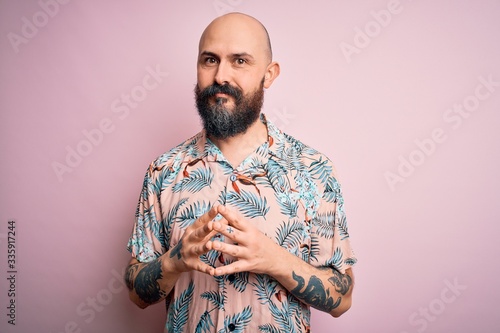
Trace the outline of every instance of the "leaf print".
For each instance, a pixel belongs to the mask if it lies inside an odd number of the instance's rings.
[[[325,189],[323,194],[323,198],[329,203],[333,203],[337,202],[337,198],[340,194],[340,186],[337,181],[334,177],[330,177],[326,183]]]
[[[333,212],[319,213],[318,213],[314,219],[311,221],[313,221],[313,225],[317,227],[317,233],[322,237],[324,237],[328,239],[332,239],[334,235],[335,216],[335,212],[331,211]]]
[[[165,233],[163,232],[164,226],[164,225],[163,221],[157,221],[155,216],[154,215],[153,220],[151,223],[151,227],[154,237],[157,238],[163,248],[166,248],[166,244]],[[151,213],[154,214],[154,213],[155,212]]]
[[[259,330],[260,332],[273,333],[283,333],[278,328],[273,325],[268,323],[268,324],[261,325],[259,326]]]
[[[226,199],[227,189],[225,186],[222,191],[220,193],[218,197],[217,201],[219,204],[224,205],[226,204]]]
[[[211,209],[211,203],[203,201],[201,202],[197,201],[185,208],[179,215],[176,219],[176,222],[178,222],[182,228],[186,228],[195,222],[196,218],[197,219]]]
[[[304,229],[304,224],[296,220],[291,222],[289,221],[280,225],[276,232],[277,233],[276,240],[279,245],[285,248],[289,249],[300,246],[302,239],[302,232]]]
[[[197,325],[195,331],[195,333],[209,333],[211,332],[210,328],[212,327],[216,328],[215,327],[211,318],[210,313],[209,311],[206,311],[201,315],[200,320]]]
[[[349,236],[347,224],[347,220],[345,215],[343,214],[341,214],[341,216],[339,220],[338,221],[337,226],[339,230],[339,235],[341,236],[341,240],[343,240],[347,238],[349,238]]]
[[[219,252],[215,250],[210,250],[210,251],[200,256],[200,260],[205,263],[213,267],[215,267],[216,262],[219,256]]]
[[[266,172],[268,180],[274,190],[279,193],[288,192],[290,189],[290,185],[286,176],[286,172],[282,166],[277,162],[273,159],[269,159],[264,171]],[[261,179],[259,179],[259,183],[263,183]]]
[[[155,214],[154,207],[152,206],[150,206],[146,208],[145,207],[142,216],[143,222],[144,224],[143,225],[144,229],[148,229],[151,228],[152,225],[156,219]]]
[[[254,285],[254,290],[260,303],[263,305],[267,304],[268,302],[272,302],[272,298],[275,292],[277,285],[276,281],[270,279],[269,275],[261,274],[257,274],[255,277],[256,282],[250,284]]]
[[[256,154],[260,156],[265,158],[266,157],[268,153],[268,149],[270,145],[269,144],[268,142],[267,142],[257,147],[256,152]],[[255,157],[257,163],[252,164],[255,165],[259,162],[259,159]]]
[[[154,165],[160,165],[165,163],[172,159],[173,157],[179,153],[185,148],[184,144],[181,143],[169,151],[170,152],[165,153],[158,158],[154,163]]]
[[[171,166],[166,166],[161,169],[161,172],[156,179],[154,183],[154,192],[158,195],[173,182],[177,173]]]
[[[322,160],[322,157],[320,157],[319,160],[312,162],[310,166],[310,172],[313,177],[319,180],[323,183],[327,182],[328,179],[332,172],[332,168],[329,164],[328,166],[329,161],[328,159]]]
[[[290,135],[285,133],[283,133],[284,136],[286,140],[290,145],[290,146],[294,148],[294,149],[297,153],[297,155],[301,155],[302,153],[302,151],[305,146],[302,142],[296,139]]]
[[[183,328],[186,323],[188,319],[188,312],[190,302],[191,304],[194,289],[194,285],[192,281],[191,281],[186,290],[181,293],[179,297],[174,300],[171,310],[168,313],[168,320],[172,323],[174,331],[172,332],[176,333],[178,332],[181,333],[183,330]]]
[[[309,262],[309,260],[311,260],[318,261],[317,256],[319,256],[320,252],[320,244],[318,236],[314,234],[311,234],[311,239],[309,253],[309,259],[304,261]]]
[[[343,261],[343,254],[342,250],[338,247],[337,247],[334,252],[333,257],[331,258],[326,262],[325,266],[334,267],[338,270],[340,270],[342,269]]]
[[[188,198],[181,198],[180,200],[176,202],[172,208],[170,209],[165,218],[163,221],[164,229],[165,227],[165,232],[162,233],[165,237],[164,241],[166,245],[170,244],[170,238],[172,228],[172,224],[175,222],[175,218],[180,207],[185,204],[188,200]]]
[[[247,284],[248,284],[249,272],[241,272],[231,275],[234,276],[234,280],[229,280],[231,285],[239,292],[241,293],[245,291]]]
[[[245,328],[248,324],[252,317],[252,313],[251,306],[247,306],[239,313],[228,316],[226,316],[224,320],[224,326],[226,327],[220,330],[221,333],[225,332],[225,328],[227,328],[231,325],[234,329],[230,329],[231,332],[236,333],[241,333],[245,332]]]
[[[258,197],[254,194],[241,190],[240,194],[232,191],[227,194],[227,203],[237,206],[243,215],[248,218],[252,218],[257,216],[261,216],[265,218],[265,216],[269,210],[269,206],[267,206],[267,201],[265,197]]]
[[[300,157],[300,153],[296,151],[293,147],[287,147],[285,150],[287,164],[289,169],[294,170],[298,170],[296,171],[302,172],[306,170],[306,165],[305,165]]]
[[[189,177],[184,178],[174,185],[173,189],[171,190],[175,193],[182,191],[188,191],[192,193],[198,192],[206,186],[210,186],[213,179],[213,174],[210,169],[196,169],[190,173]]]
[[[281,305],[283,305],[282,309],[278,308],[274,303],[270,303],[270,311],[275,321],[279,326],[281,332],[294,333],[296,332],[295,328],[293,324],[292,319],[293,316],[290,316],[288,309],[288,303],[284,303]]]
[[[356,258],[349,258],[345,259],[344,263],[347,265],[352,266],[356,264],[357,260]]]
[[[224,310],[224,304],[225,296],[222,292],[212,291],[206,291],[200,295],[201,298],[206,299],[217,308],[221,310]]]
[[[299,203],[298,201],[293,199],[288,195],[284,193],[279,193],[275,192],[275,194],[277,198],[277,202],[280,208],[281,213],[292,218],[297,217],[297,212],[299,207]]]

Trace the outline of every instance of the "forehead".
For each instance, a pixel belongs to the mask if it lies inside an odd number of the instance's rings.
[[[211,52],[223,56],[229,54],[233,54],[246,53],[258,58],[264,57],[266,50],[266,38],[265,33],[262,28],[253,22],[246,20],[236,20],[225,20],[215,21],[210,24],[204,32],[200,40],[199,49],[199,55],[203,52]]]

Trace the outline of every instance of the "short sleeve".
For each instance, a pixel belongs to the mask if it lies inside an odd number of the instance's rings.
[[[346,216],[344,209],[344,201],[340,185],[334,176],[330,176],[327,180],[317,213],[313,219],[313,241],[312,248],[317,254],[315,257],[317,266],[326,266],[333,267],[342,273],[348,268],[354,265],[357,261],[351,246]]]
[[[145,176],[135,216],[135,221],[132,233],[127,246],[128,251],[140,262],[150,262],[166,252],[164,241],[165,238],[160,204],[159,199],[159,193],[151,179],[149,170]]]

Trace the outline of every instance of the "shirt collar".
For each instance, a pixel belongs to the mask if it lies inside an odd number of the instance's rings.
[[[268,161],[271,156],[280,159],[285,159],[284,152],[284,144],[286,140],[285,136],[271,121],[267,119],[264,113],[260,113],[260,120],[266,125],[268,134],[268,141],[264,143],[255,150],[239,165],[237,169],[245,169],[267,164]],[[190,154],[195,158],[202,158],[209,162],[217,162],[229,164],[218,147],[206,136],[205,130],[203,130],[194,138],[196,141],[195,149]]]

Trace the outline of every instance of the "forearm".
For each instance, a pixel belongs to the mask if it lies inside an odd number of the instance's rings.
[[[125,281],[128,287],[130,299],[141,308],[145,308],[150,305],[157,303],[165,299],[174,286],[180,274],[169,268],[168,257],[162,256],[148,263],[141,263],[133,258],[126,271],[125,277]]]
[[[289,253],[284,248],[279,265],[273,265],[273,272],[270,272],[277,280],[297,298],[303,302],[321,311],[326,312],[337,318],[349,309],[351,305],[352,293],[354,282],[352,271],[349,267],[344,274],[333,268],[327,267],[316,268]]]

